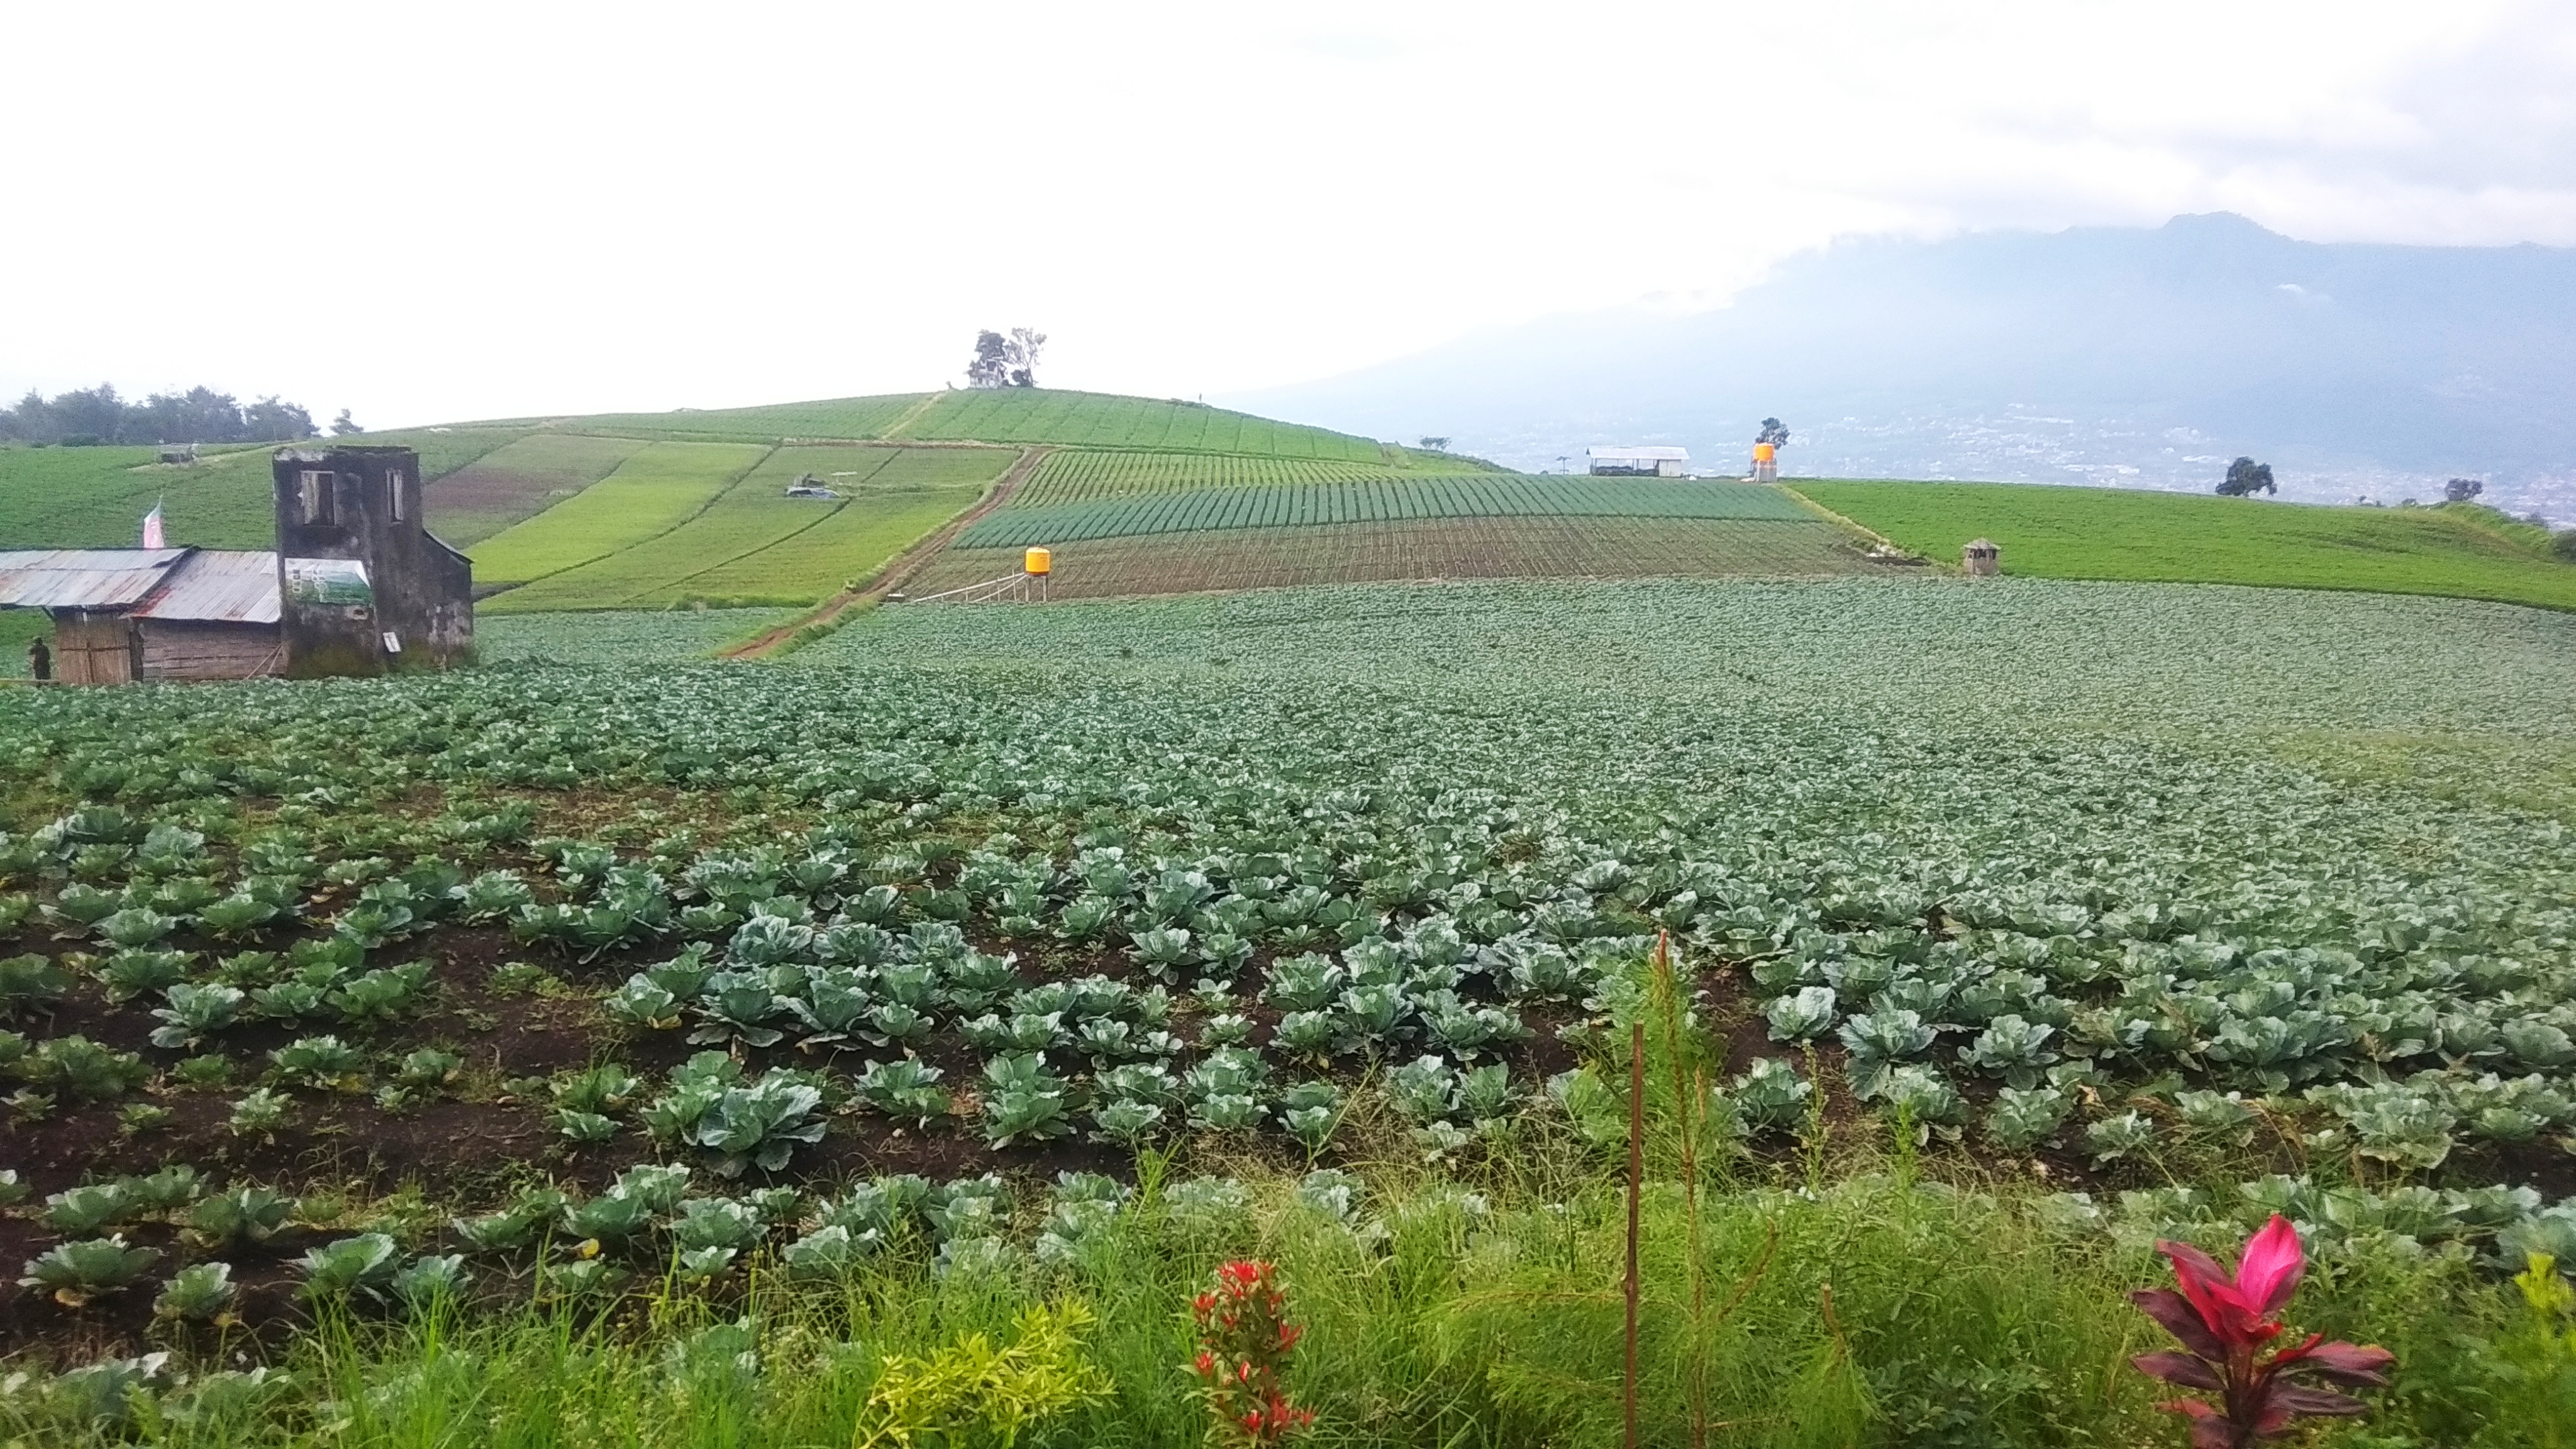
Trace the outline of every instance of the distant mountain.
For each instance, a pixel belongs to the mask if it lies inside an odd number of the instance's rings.
[[[2178,217],[2161,227],[1982,233],[1939,242],[1851,240],[1790,260],[1723,309],[1680,315],[1643,306],[1541,320],[1330,380],[1228,398],[1229,405],[1392,439],[1445,433],[1456,448],[1527,468],[1550,468],[1592,443],[1681,443],[1706,467],[1741,470],[1760,418],[1777,414],[1794,429],[1782,463],[1790,474],[2044,481],[2209,490],[2239,453],[2273,463],[2285,495],[2322,502],[2436,497],[2449,476],[2480,477],[2497,505],[2576,522],[2576,250],[2301,243],[2224,213]]]

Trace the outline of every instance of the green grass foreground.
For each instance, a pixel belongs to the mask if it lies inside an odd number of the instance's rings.
[[[2320,506],[2147,491],[2003,484],[1797,481],[1793,491],[1914,551],[1955,567],[1963,544],[1982,535],[1999,544],[2006,574],[2067,579],[2240,584],[2450,596],[2576,609],[2576,567],[2549,556],[2541,531],[2480,507],[2386,508]]]
[[[974,1333],[1006,1345],[1014,1317],[1032,1303],[1078,1300],[1095,1315],[1080,1354],[1109,1384],[1105,1397],[1034,1425],[1018,1442],[1050,1446],[1198,1445],[1205,1427],[1183,1367],[1193,1347],[1186,1303],[1225,1256],[1259,1253],[1280,1263],[1307,1336],[1295,1354],[1294,1394],[1320,1414],[1306,1442],[1320,1445],[1613,1445],[1621,1441],[1623,1200],[1603,1173],[1569,1189],[1533,1179],[1491,1189],[1491,1201],[1435,1184],[1358,1200],[1347,1216],[1299,1201],[1282,1178],[1222,1223],[1164,1209],[1152,1194],[1079,1258],[938,1276],[900,1246],[836,1282],[790,1284],[763,1270],[729,1303],[673,1286],[604,1317],[575,1302],[356,1320],[331,1312],[286,1355],[284,1384],[222,1378],[101,1401],[98,1382],[13,1378],[0,1397],[0,1430],[15,1444],[67,1445],[129,1437],[166,1445],[808,1446],[899,1442],[872,1397],[888,1355],[917,1358]],[[2052,1229],[2028,1200],[1908,1183],[1898,1174],[1860,1177],[1822,1191],[1732,1190],[1702,1200],[1695,1276],[1690,1216],[1677,1186],[1654,1185],[1645,1202],[1640,1414],[1644,1443],[1663,1445],[2139,1445],[2181,1442],[2180,1424],[2152,1410],[2162,1391],[2126,1365],[2160,1335],[2121,1295],[2162,1277],[2145,1241]],[[2461,1257],[2352,1248],[2316,1265],[2290,1312],[2294,1327],[2391,1347],[2403,1367],[2370,1416],[2318,1441],[2348,1446],[2565,1444],[2576,1420],[2576,1372],[2536,1379],[2518,1298]],[[988,1428],[922,1444],[1010,1443]]]

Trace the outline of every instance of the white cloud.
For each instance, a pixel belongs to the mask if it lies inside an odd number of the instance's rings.
[[[1479,327],[1634,298],[1721,299],[1784,254],[1848,232],[2158,222],[2174,212],[2231,209],[2307,239],[2576,244],[2576,23],[2564,5],[2380,0],[1768,4],[975,5],[501,5],[468,1],[394,12],[321,5],[25,7],[10,22],[19,67],[0,104],[14,159],[0,258],[14,285],[0,387],[217,385],[285,394],[374,422],[616,407],[697,406],[930,386],[957,373],[975,327],[1035,324],[1057,337],[1048,381],[1167,395],[1242,389],[1356,367]]]

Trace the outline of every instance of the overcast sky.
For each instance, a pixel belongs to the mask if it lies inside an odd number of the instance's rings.
[[[1215,394],[1333,374],[1491,325],[1654,295],[1675,307],[1715,306],[1782,255],[1848,233],[2158,223],[2178,211],[2234,210],[2304,240],[2576,245],[2576,4],[2503,0],[2036,0],[1639,4],[836,4],[34,5],[8,7],[7,188],[0,206],[0,390],[113,383],[133,394],[203,381],[385,426],[482,416],[733,404],[928,388],[959,378],[976,328],[1033,325],[1051,334],[1046,383],[1159,395]]]

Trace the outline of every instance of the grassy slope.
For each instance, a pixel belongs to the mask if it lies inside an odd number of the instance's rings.
[[[760,461],[768,451],[755,444],[663,442],[639,450],[609,476],[565,502],[490,538],[472,550],[478,584],[522,583],[605,558],[670,532],[707,508]]]
[[[1011,390],[896,395],[651,414],[609,414],[477,425],[625,436],[780,442],[798,440],[898,440],[1050,443],[1093,448],[1130,448],[1347,461],[1403,468],[1430,466],[1431,456],[1320,428],[1284,423],[1193,403],[1049,389]],[[1473,460],[1439,458],[1440,472],[1476,466]]]
[[[195,465],[163,466],[149,447],[43,448],[0,447],[0,548],[133,546],[139,539],[140,519],[158,502],[163,505],[167,538],[173,543],[219,548],[264,549],[274,546],[274,517],[270,458],[276,444],[256,444],[221,451],[207,450]],[[434,480],[521,434],[507,430],[465,429],[370,436],[357,441],[406,444],[420,449],[424,475]]]
[[[1017,456],[1002,449],[842,447],[780,448],[682,524],[490,600],[485,607],[500,612],[656,606],[695,601],[731,604],[794,604],[815,602],[876,565],[966,505]],[[839,501],[785,498],[783,489],[806,472],[823,475],[848,496]],[[853,478],[829,478],[846,469]]]
[[[644,445],[636,440],[539,432],[505,445],[436,481],[425,493],[429,525],[441,538],[460,547],[481,541],[564,500],[615,470]]]
[[[1955,562],[1965,541],[1983,535],[2000,544],[2006,573],[2040,577],[2247,584],[2443,595],[2576,609],[2576,571],[2508,530],[2526,526],[2490,523],[2491,510],[2343,508],[2163,493],[2022,485],[1884,482],[1799,482],[1794,490],[1900,544],[1944,562]]]

